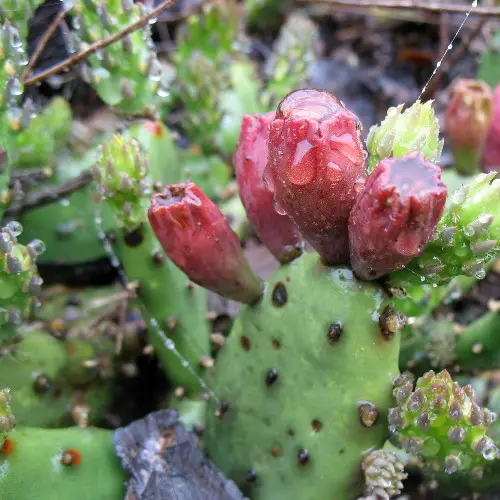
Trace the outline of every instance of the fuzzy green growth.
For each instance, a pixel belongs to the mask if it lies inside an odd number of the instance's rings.
[[[114,135],[112,139],[102,144],[101,156],[94,168],[94,175],[99,183],[99,192],[107,203],[112,207],[117,224],[121,227],[133,229],[140,225],[144,219],[145,209],[142,200],[146,200],[152,189],[151,181],[148,175],[148,162],[140,145],[137,140],[119,135]]]
[[[0,392],[0,443],[2,442],[8,432],[9,433],[15,426],[16,422],[15,417],[12,411],[9,403],[11,398],[10,391],[9,389],[2,389]]]
[[[428,464],[434,464],[450,474],[457,472],[471,471],[488,463],[498,457],[498,450],[494,443],[486,434],[489,425],[496,420],[497,415],[487,409],[480,408],[477,403],[474,391],[470,385],[461,388],[458,383],[454,382],[447,371],[443,371],[437,374],[431,370],[418,379],[414,391],[412,375],[405,373],[395,379],[394,396],[398,405],[389,412],[389,427],[396,435],[399,442],[409,453],[422,456]]]
[[[23,319],[30,313],[33,305],[33,297],[39,296],[42,280],[38,275],[35,262],[37,258],[46,249],[42,241],[36,239],[25,246],[18,243],[17,238],[22,233],[22,228],[19,223],[12,221],[0,230],[0,345],[7,344],[11,341]]]
[[[456,276],[464,275],[481,279],[486,276],[486,268],[493,258],[497,256],[500,249],[498,242],[500,238],[500,214],[498,200],[500,193],[500,180],[495,179],[496,172],[488,174],[480,174],[471,183],[460,188],[450,197],[449,203],[442,216],[433,239],[427,246],[422,255],[416,258],[404,269],[390,275],[391,281],[401,286],[426,283],[441,284],[447,283]]]
[[[371,127],[366,142],[370,158],[367,170],[369,174],[382,159],[393,156],[400,157],[413,152],[421,152],[427,161],[434,162],[439,161],[443,146],[443,140],[439,140],[439,124],[433,108],[432,101],[424,103],[418,101],[403,112],[403,105],[390,108],[385,119],[378,125]]]
[[[76,427],[64,429],[41,429],[30,427],[20,427],[8,437],[12,443],[12,452],[7,454],[0,453],[0,490],[5,498],[23,498],[88,500],[94,498],[118,499],[124,497],[126,477],[114,452],[112,440],[112,431],[92,428],[82,429]]]
[[[140,114],[154,111],[156,106],[168,96],[168,91],[163,85],[165,73],[154,51],[149,25],[134,32],[121,40],[99,51],[88,59],[90,67],[86,65],[83,75],[96,90],[103,101],[129,114]],[[138,20],[143,12],[140,5],[126,0],[111,0],[104,2],[100,0],[76,0],[74,10],[73,25],[76,25],[78,48],[83,49],[95,42],[116,33]]]
[[[365,496],[369,498],[371,494],[374,498],[388,499],[400,494],[403,487],[403,481],[408,477],[404,470],[404,466],[393,453],[382,450],[375,450],[368,454],[362,463],[362,468],[365,478]]]
[[[273,47],[273,52],[266,64],[265,71],[268,81],[266,89],[261,99],[266,108],[276,107],[283,96],[298,88],[306,87],[310,76],[311,67],[316,59],[316,49],[319,38],[319,29],[307,16],[297,13],[290,16],[281,29],[280,33]]]

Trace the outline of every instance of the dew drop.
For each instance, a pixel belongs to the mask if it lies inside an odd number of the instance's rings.
[[[281,215],[286,215],[286,211],[279,202],[275,199],[273,201],[274,208],[277,213]]]
[[[341,169],[338,165],[333,162],[328,162],[327,167],[327,178],[333,182],[339,182],[344,179],[344,175]]]
[[[6,227],[9,231],[12,234],[16,237],[20,235],[21,234],[23,229],[21,224],[19,222],[15,221],[9,221],[11,222],[7,223]]]
[[[297,144],[294,158],[291,166],[287,170],[287,177],[290,182],[296,185],[305,185],[311,182],[316,177],[316,157],[313,145],[307,140],[302,140]]]

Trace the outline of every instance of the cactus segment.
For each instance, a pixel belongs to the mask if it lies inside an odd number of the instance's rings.
[[[103,353],[102,340],[99,344],[76,340],[70,341],[56,339],[46,332],[36,330],[25,334],[23,341],[17,344],[6,353],[0,356],[0,379],[12,390],[11,406],[19,424],[41,427],[55,427],[73,425],[78,408],[85,412],[82,422],[86,424],[99,422],[108,406],[111,388],[110,383],[99,376],[98,368],[84,368],[82,362],[94,359]],[[113,344],[107,345],[108,353],[112,352]],[[76,418],[79,424],[81,419]]]
[[[237,318],[229,337],[219,353],[213,388],[220,400],[209,407],[204,438],[209,456],[220,469],[242,487],[247,495],[257,500],[311,499],[330,498],[333,490],[337,498],[351,498],[360,486],[357,482],[363,452],[383,445],[386,431],[385,416],[391,401],[391,380],[398,372],[399,336],[397,332],[400,320],[376,284],[357,281],[349,269],[324,267],[316,253],[308,253],[283,266],[268,280],[262,301],[256,306],[245,307]]]
[[[12,221],[0,229],[0,326],[1,330],[0,339],[0,348],[9,344],[14,338],[22,321],[31,313],[33,306],[37,304],[37,298],[40,293],[42,281],[37,272],[36,263],[37,258],[46,248],[40,240],[34,240],[25,246],[18,243],[17,238],[22,233],[22,227],[18,222]]]
[[[147,26],[130,34],[126,38],[107,47],[90,56],[88,60],[90,67],[85,66],[84,76],[96,90],[103,101],[131,115],[153,113],[158,105],[168,97],[169,92],[163,83],[168,80],[164,70],[156,55],[151,36],[151,26]],[[82,49],[91,44],[117,32],[141,18],[141,5],[114,0],[104,2],[100,0],[75,0],[73,23],[75,27],[75,41],[78,49]]]
[[[486,267],[497,254],[499,249],[497,242],[500,238],[500,218],[498,200],[500,193],[500,180],[495,179],[496,172],[488,174],[480,174],[470,183],[457,190],[450,198],[450,204],[445,210],[438,224],[434,238],[427,246],[422,255],[412,260],[406,268],[392,273],[389,277],[393,283],[402,286],[427,283],[442,284],[449,282],[455,276],[464,275],[482,279],[486,274]]]
[[[270,123],[269,148],[269,159],[263,176],[268,187],[274,194],[275,206],[278,213],[287,214],[298,227],[304,237],[319,253],[326,264],[346,263],[349,259],[347,220],[358,190],[362,189],[365,174],[363,148],[359,138],[361,125],[357,117],[337,98],[325,91],[310,89],[303,89],[291,93],[282,100],[276,113],[276,118]]]
[[[166,259],[151,227],[147,222],[147,209],[149,202],[149,194],[153,188],[153,177],[162,179],[179,176],[178,165],[172,163],[172,171],[165,169],[163,161],[156,160],[149,162],[150,172],[143,152],[134,138],[116,135],[102,147],[102,153],[94,169],[104,203],[108,206],[121,226],[112,239],[112,244],[129,280],[138,283],[138,297],[149,325],[148,336],[174,385],[184,386],[189,393],[194,395],[200,391],[200,379],[185,368],[175,351],[181,354],[185,360],[201,374],[204,370],[200,363],[201,358],[210,354],[208,323],[206,317],[205,292],[191,283],[188,279],[170,260]],[[157,123],[154,128],[165,135],[169,132]],[[162,337],[163,329],[170,338]]]
[[[381,160],[392,156],[399,157],[415,152],[419,152],[423,154],[426,161],[437,163],[440,158],[444,141],[439,139],[439,124],[434,112],[432,100],[425,103],[418,101],[404,111],[402,105],[390,108],[385,119],[378,125],[371,127],[366,142],[370,158],[367,173],[371,172]]]
[[[87,500],[94,498],[118,499],[123,498],[126,476],[120,467],[119,461],[114,455],[111,430],[70,428],[49,430],[22,426],[9,435],[11,452],[7,453],[0,452],[0,490],[6,498],[71,498],[75,500]]]
[[[484,82],[477,80],[458,79],[453,88],[451,97],[446,114],[446,131],[454,159],[454,168],[463,175],[472,175],[479,172],[480,162],[492,115],[492,104],[493,98],[491,88]]]
[[[0,23],[4,23],[8,19],[14,25],[21,35],[22,39],[26,40],[28,33],[28,26],[30,18],[31,18],[38,6],[45,2],[43,0],[2,0],[2,4],[0,6]]]
[[[276,107],[281,97],[297,89],[307,87],[312,66],[316,59],[316,52],[319,39],[319,30],[316,24],[305,15],[301,13],[293,13],[283,25],[273,47],[273,52],[266,62],[265,73],[268,80],[264,91],[261,97],[261,101],[267,109]]]
[[[406,373],[395,379],[394,397],[399,405],[389,412],[389,427],[395,433],[400,444],[410,453],[424,457],[427,464],[433,464],[450,474],[466,471],[470,472],[485,465],[489,462],[498,458],[498,450],[491,438],[486,435],[487,429],[497,418],[496,414],[487,409],[480,408],[477,403],[474,391],[470,385],[461,388],[458,383],[454,382],[447,371],[443,371],[437,374],[431,370],[418,379],[414,391],[412,376]]]

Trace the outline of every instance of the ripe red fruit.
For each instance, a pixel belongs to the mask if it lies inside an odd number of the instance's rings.
[[[352,268],[358,277],[370,280],[404,267],[415,257],[419,255],[433,236],[446,202],[447,190],[441,179],[441,169],[433,164],[426,161],[421,153],[413,153],[399,158],[382,160],[368,178],[364,189],[356,201],[349,218],[349,231]]]
[[[346,263],[349,258],[347,220],[356,196],[356,190],[362,187],[365,176],[364,153],[360,138],[361,125],[357,117],[338,99],[326,91],[311,89],[303,89],[288,94],[279,105],[275,117],[270,125],[269,148],[269,159],[265,171],[266,184],[274,194],[275,206],[279,213],[287,214],[299,228],[303,235],[319,253],[326,264]]]

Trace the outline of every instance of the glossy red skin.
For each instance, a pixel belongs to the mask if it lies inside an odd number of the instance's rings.
[[[246,303],[256,303],[262,294],[262,285],[251,270],[242,252],[239,240],[216,205],[209,199],[197,185],[191,182],[167,186],[164,192],[153,196],[148,213],[149,220],[155,234],[169,258],[194,282],[223,296]]]
[[[500,171],[500,85],[498,85],[495,90],[493,101],[493,113],[485,143],[482,164],[484,172],[494,171]]]
[[[287,216],[278,214],[274,208],[273,195],[265,185],[263,177],[268,158],[268,148],[269,126],[275,115],[274,111],[261,115],[248,115],[243,118],[238,146],[233,159],[239,190],[240,197],[249,219],[260,239],[280,262],[284,263],[301,253],[302,246],[302,238],[297,228]]]
[[[310,89],[304,89],[291,93],[283,99],[270,126],[269,147],[269,159],[265,171],[265,180],[269,189],[273,191],[277,209],[288,215],[299,228],[303,235],[320,254],[324,263],[329,265],[347,263],[349,258],[347,220],[355,199],[356,189],[361,187],[365,177],[364,154],[360,138],[361,125],[356,116],[337,98],[325,91]]]
[[[361,279],[372,280],[405,266],[415,257],[421,254],[427,244],[433,236],[446,202],[447,190],[441,179],[441,169],[433,164],[426,161],[421,153],[413,153],[400,158],[382,160],[370,175],[351,212],[349,222],[351,265],[355,274]]]
[[[472,80],[459,80],[455,86],[445,115],[447,137],[452,148],[480,150],[483,147],[489,124],[489,117],[491,110],[491,92],[488,86],[481,82]],[[478,107],[484,111],[481,114],[487,119],[478,119],[477,112]]]

